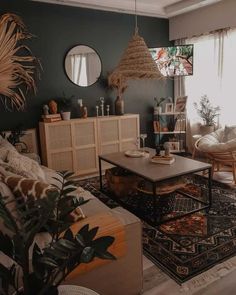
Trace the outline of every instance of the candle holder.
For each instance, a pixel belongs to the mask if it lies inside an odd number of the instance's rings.
[[[100,97],[101,105],[100,104],[101,110],[101,116],[104,116],[104,97]]]
[[[99,106],[96,105],[96,115],[98,118],[99,114]]]
[[[106,108],[107,116],[109,116],[110,110],[110,105],[106,105]]]

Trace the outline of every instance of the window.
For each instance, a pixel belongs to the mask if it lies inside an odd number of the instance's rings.
[[[193,102],[198,102],[202,95],[206,94],[214,106],[219,105],[221,109],[220,114],[220,121],[221,125],[227,124],[228,125],[236,125],[236,77],[235,73],[236,67],[236,30],[230,30],[227,32],[222,32],[196,38],[186,40],[186,44],[194,44],[194,75],[185,78],[186,95],[188,95],[188,116],[193,122],[199,121],[200,120],[196,113],[193,106]]]

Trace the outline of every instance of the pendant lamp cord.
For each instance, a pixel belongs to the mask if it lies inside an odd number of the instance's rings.
[[[135,0],[135,35],[139,34],[138,33],[138,27],[137,12],[137,3],[136,2],[138,1]]]

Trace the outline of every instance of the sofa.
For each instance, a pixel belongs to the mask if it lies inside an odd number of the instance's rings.
[[[140,220],[135,216],[123,208],[119,207],[112,209],[109,208],[95,197],[88,191],[84,190],[82,187],[78,187],[77,192],[78,197],[82,197],[90,201],[80,207],[86,217],[85,219],[76,223],[75,226],[81,223],[90,223],[91,219],[95,225],[98,220],[97,226],[103,230],[103,225],[99,226],[99,221],[102,217],[107,216],[116,220],[121,224],[124,230],[123,245],[124,243],[123,251],[116,260],[103,261],[100,263],[95,263],[94,267],[84,268],[83,271],[79,271],[69,276],[63,284],[84,286],[93,290],[102,295],[134,295],[141,294],[142,290],[142,244],[141,240],[142,234],[142,228]],[[40,165],[33,160],[28,161],[27,157],[21,155],[10,145],[2,138],[0,138],[0,175],[19,175],[24,177],[35,178],[39,179],[44,182],[51,184],[55,182],[56,172]],[[0,180],[0,194],[14,198],[12,190],[3,180]],[[38,233],[39,244],[43,249],[45,233]],[[7,267],[11,264],[4,255],[0,252],[0,259]],[[108,225],[104,234],[114,236],[115,234]],[[0,230],[4,232],[6,229],[0,219]],[[18,156],[18,166],[10,161]],[[116,239],[113,246],[114,250],[118,247]],[[23,165],[22,172],[20,167],[25,160],[27,164]],[[12,163],[12,167],[8,166]],[[39,169],[40,173],[37,174]]]

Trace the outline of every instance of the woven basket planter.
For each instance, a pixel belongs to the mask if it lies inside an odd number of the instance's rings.
[[[139,177],[131,173],[130,173],[123,169],[117,168],[113,168],[106,170],[105,175],[105,176],[107,180],[107,186],[109,190],[109,191],[113,192],[115,196],[121,198],[128,195],[128,194],[132,194],[136,192],[137,190],[138,183],[141,179]]]

